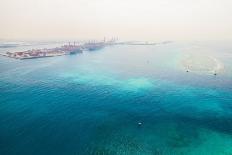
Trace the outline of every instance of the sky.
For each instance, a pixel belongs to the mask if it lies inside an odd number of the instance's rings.
[[[179,40],[232,40],[232,0],[0,0],[0,20],[1,18],[0,35],[0,39],[18,39],[51,40],[74,39],[100,39],[106,37],[117,37],[123,40],[141,40],[148,41]]]

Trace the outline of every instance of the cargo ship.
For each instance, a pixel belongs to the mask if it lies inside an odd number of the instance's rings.
[[[104,42],[96,42],[98,43],[94,42],[95,43],[88,42],[90,43],[85,43],[83,46],[85,50],[92,51],[94,51],[104,48],[105,45]]]

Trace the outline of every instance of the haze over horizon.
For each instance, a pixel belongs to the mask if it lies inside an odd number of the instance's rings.
[[[33,39],[37,40],[76,39],[101,39],[104,37],[110,37],[115,36],[125,40],[150,40],[154,41],[165,40],[232,40],[232,1],[228,0],[142,0],[82,0],[0,0],[0,16],[1,20],[0,39]]]

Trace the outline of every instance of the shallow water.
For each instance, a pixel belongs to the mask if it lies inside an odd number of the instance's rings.
[[[176,154],[201,155],[228,155],[232,154],[232,65],[231,61],[232,55],[231,51],[232,47],[221,45],[215,48],[215,44],[191,43],[186,44],[180,43],[151,46],[110,46],[98,51],[69,56],[27,60],[22,61],[0,57],[0,154],[21,154],[25,155],[38,154],[47,154],[114,155],[143,155],[171,155]],[[204,55],[213,56],[222,62],[225,68],[223,72],[216,76],[210,73],[186,72],[181,65],[181,61],[188,53],[188,49],[194,49],[200,56],[199,48],[206,49]],[[138,125],[139,121],[143,125]],[[23,49],[28,47],[19,47]]]

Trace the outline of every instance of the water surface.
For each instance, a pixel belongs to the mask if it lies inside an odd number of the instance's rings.
[[[0,154],[21,154],[25,155],[38,154],[70,155],[74,154],[87,155],[144,155],[152,155],[156,154],[169,155],[175,154],[196,155],[206,154],[213,155],[232,155],[232,59],[231,46],[222,44],[218,45],[194,42],[196,43],[176,43],[153,46],[110,46],[97,51],[74,55],[59,57],[25,60],[18,60],[0,57]],[[186,72],[181,62],[190,52],[199,56],[203,54],[215,58],[223,64],[224,68],[216,77],[210,72]],[[22,46],[8,49],[4,48],[0,52],[30,48]],[[141,127],[137,124],[141,122]]]

